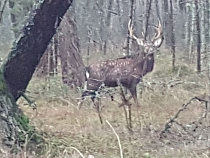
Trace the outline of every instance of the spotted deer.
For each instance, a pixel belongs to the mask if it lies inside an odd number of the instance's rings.
[[[154,66],[154,55],[156,52],[157,48],[161,46],[163,39],[162,26],[159,20],[159,26],[155,27],[156,31],[157,31],[153,37],[150,41],[144,40],[143,38],[139,38],[133,34],[133,30],[130,25],[130,21],[128,22],[128,28],[130,35],[132,39],[136,40],[137,44],[143,48],[143,52],[137,53],[133,55],[123,57],[111,60],[103,61],[89,65],[86,69],[85,75],[86,81],[85,86],[85,90],[82,95],[82,97],[89,95],[91,95],[93,99],[100,86],[103,84],[107,87],[115,87],[119,86],[119,82],[123,86],[127,88],[130,92],[137,106],[139,106],[137,98],[137,93],[136,89],[137,85],[141,80],[143,76],[152,71]]]
[[[141,81],[142,77],[153,70],[154,64],[154,55],[156,52],[158,47],[160,47],[163,41],[163,37],[162,26],[159,20],[159,26],[155,28],[157,32],[155,34],[152,39],[148,41],[143,39],[144,38],[139,38],[133,34],[133,30],[131,26],[131,21],[129,21],[128,26],[129,33],[131,38],[135,40],[137,44],[143,48],[141,52],[136,53],[136,54],[115,59],[103,61],[89,65],[85,70],[85,84],[84,91],[82,95],[83,100],[87,96],[91,96],[91,98],[96,107],[101,122],[102,124],[102,119],[100,114],[99,105],[94,103],[95,95],[96,97],[96,92],[100,91],[101,84],[107,87],[112,87],[123,86],[129,90],[133,99],[138,107],[139,105],[137,97],[137,92],[136,88],[138,83]],[[131,107],[129,106],[128,120],[126,115],[126,121],[129,129],[133,128],[132,127],[131,122]],[[80,101],[79,106],[81,106]]]

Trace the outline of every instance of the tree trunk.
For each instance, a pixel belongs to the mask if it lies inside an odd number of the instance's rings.
[[[157,0],[155,0],[156,13],[159,20],[161,19],[160,14],[160,10],[159,7],[160,9],[159,5],[159,1]]]
[[[130,14],[130,18],[131,22],[130,25],[132,26],[133,25],[134,13],[134,0],[131,0],[131,5]],[[126,55],[130,55],[130,33],[128,30],[127,36],[127,40],[126,45],[127,51]]]
[[[146,11],[145,20],[144,33],[144,40],[146,40],[148,31],[147,32],[148,28],[148,27],[150,15],[151,8],[152,0],[148,0],[150,1],[146,1]]]
[[[189,42],[190,40],[189,49],[189,56],[191,60],[192,63],[194,60],[192,60],[192,58],[194,54],[193,53],[195,48],[194,44],[195,46],[195,30],[196,32],[195,28],[196,29],[195,25],[196,19],[196,13],[195,4],[193,0],[193,4],[192,2],[190,6],[191,10],[191,19],[189,19],[190,23],[189,26],[190,24],[190,38]]]
[[[62,77],[63,82],[68,85],[72,88],[77,87],[82,87],[82,86],[84,82],[84,70],[85,66],[84,65],[81,57],[80,54],[79,39],[77,33],[77,27],[76,23],[73,19],[69,18],[70,13],[67,13],[67,16],[65,16],[63,21],[62,22],[61,27],[61,31],[63,36],[60,37],[60,42],[58,46],[61,61]]]
[[[40,8],[35,10],[31,16],[29,21],[23,30],[23,34],[20,36],[19,40],[10,54],[8,60],[5,64],[3,68],[3,73],[8,87],[10,92],[16,101],[20,96],[20,92],[24,92],[37,66],[51,39],[55,33],[56,29],[59,25],[63,16],[71,4],[73,0],[50,0],[52,1],[45,0],[40,6]]]
[[[170,46],[170,39],[169,34],[170,36],[170,30],[168,22],[170,21],[169,16],[169,7],[168,0],[163,0],[162,4],[163,6],[162,5],[163,11],[163,18],[164,32],[164,37],[165,41],[164,39],[166,45],[169,46]]]
[[[200,20],[199,13],[198,0],[195,0],[195,6],[196,16],[194,17],[196,17],[195,21],[196,19],[195,23],[196,21],[197,38],[197,45],[196,43],[197,47],[197,72],[200,73],[201,71],[201,36],[200,31],[201,33],[200,28]]]
[[[173,4],[172,0],[170,0],[170,22],[169,20],[170,24],[169,27],[170,25],[170,30],[171,36],[170,34],[171,40],[171,44],[170,48],[171,46],[170,50],[171,48],[172,58],[172,69],[174,72],[175,68],[175,63],[176,59],[175,52],[175,36],[174,29],[174,25],[173,20],[174,22],[173,17]]]
[[[191,52],[190,50],[191,46],[190,48],[191,40],[192,33],[191,31],[192,25],[191,27],[192,21],[191,23],[192,19],[192,7],[188,6],[186,6],[186,9],[187,19],[185,23],[186,27],[185,25],[185,43],[187,44],[186,51],[188,55],[188,59],[190,62],[191,58]]]

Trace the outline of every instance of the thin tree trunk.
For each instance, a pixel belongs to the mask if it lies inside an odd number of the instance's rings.
[[[168,0],[163,0],[162,4],[163,6],[162,5],[163,11],[163,17],[164,31],[164,37],[165,41],[164,39],[166,45],[169,46],[170,46],[170,36],[169,38],[170,33],[169,30],[170,30],[168,22],[170,21],[169,16],[169,7]]]
[[[199,11],[198,0],[195,0],[195,4],[196,18],[196,22],[197,36],[197,45],[196,43],[197,47],[197,72],[200,73],[201,71],[201,36],[200,31],[201,33],[200,28],[200,22]]]
[[[185,40],[187,41],[185,41],[188,47],[186,47],[186,51],[188,55],[188,59],[190,62],[191,58],[190,46],[192,33],[191,30],[192,25],[191,27],[192,21],[191,23],[192,19],[192,8],[190,6],[186,6],[186,9],[187,19],[185,23],[185,31],[186,29],[185,34]]]
[[[111,14],[113,4],[113,0],[109,0],[108,7],[107,16],[106,25],[109,26],[111,25],[111,16],[112,12]]]
[[[176,57],[175,54],[175,36],[174,29],[174,25],[173,20],[174,22],[173,17],[173,4],[172,0],[170,0],[170,24],[171,30],[170,28],[171,36],[170,34],[171,38],[171,46],[170,50],[171,48],[172,58],[172,69],[174,72],[175,68]]]
[[[59,38],[58,40],[59,36],[57,33],[54,37],[54,50],[55,62],[54,60],[55,64],[55,69],[54,67],[56,76],[58,73],[58,57],[59,56],[58,52],[59,54],[58,50],[58,46],[59,40],[58,42]]]
[[[147,1],[149,0],[147,0],[146,3],[146,10],[145,21],[144,34],[144,40],[146,40],[148,31],[148,26],[150,15],[151,8],[152,0]]]
[[[48,68],[49,66],[49,73],[48,71],[49,76],[54,76],[55,65],[54,60],[54,47],[53,49],[54,45],[54,39],[53,37],[52,42],[48,48],[47,54],[48,52],[49,55],[48,66],[49,64]]]
[[[161,19],[160,16],[159,1],[157,0],[155,0],[156,12],[158,19]]]
[[[134,14],[134,0],[131,0],[131,5],[130,14],[130,18],[131,22],[130,24],[132,27],[134,16],[133,18]],[[126,41],[127,45],[126,47],[127,49],[127,55],[130,55],[130,33],[128,30],[127,37],[127,43]]]
[[[195,26],[196,16],[195,16],[196,14],[195,3],[193,2],[190,7],[191,9],[191,19],[189,19],[190,25],[189,23],[190,31],[190,38],[189,42],[190,40],[189,49],[189,55],[191,62],[193,62],[192,58],[194,50],[195,40],[194,41]]]

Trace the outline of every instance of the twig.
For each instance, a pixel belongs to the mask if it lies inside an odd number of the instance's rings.
[[[76,148],[74,147],[69,147],[77,151],[82,158],[85,158],[83,154]]]
[[[106,122],[110,127],[113,131],[117,138],[120,150],[120,157],[123,158],[123,152],[120,140],[118,135],[115,130],[109,122],[107,119]]]

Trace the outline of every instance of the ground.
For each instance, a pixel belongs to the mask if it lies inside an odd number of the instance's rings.
[[[166,122],[176,114],[179,108],[188,103],[190,99],[196,96],[204,100],[208,100],[209,88],[209,81],[205,74],[197,74],[194,70],[194,64],[186,63],[182,55],[179,57],[176,71],[172,72],[170,66],[170,55],[160,54],[156,57],[155,71],[145,76],[143,85],[139,85],[138,90],[138,96],[141,106],[140,108],[132,106],[132,117],[133,131],[132,133],[127,129],[123,107],[119,107],[118,103],[114,102],[108,97],[102,99],[103,108],[101,113],[104,124],[100,123],[97,113],[91,101],[87,99],[79,110],[77,103],[80,96],[79,92],[75,90],[69,90],[67,86],[63,85],[59,77],[49,78],[47,80],[34,77],[28,87],[28,96],[36,102],[37,110],[33,110],[29,105],[23,105],[27,102],[23,99],[19,99],[19,105],[24,112],[30,119],[31,125],[35,126],[38,131],[45,133],[44,138],[46,142],[45,147],[45,153],[40,157],[70,157],[75,158],[84,156],[87,157],[91,155],[96,158],[111,158],[120,157],[120,152],[119,143],[115,134],[110,126],[106,123],[106,119],[111,124],[119,137],[122,148],[122,152],[125,158],[155,157],[160,158],[167,157],[193,157],[206,158],[210,156],[209,149],[209,125],[208,114],[206,118],[200,119],[205,111],[205,104],[197,100],[190,103],[184,111],[180,113],[174,124],[162,135],[159,134],[164,130]],[[120,103],[120,96],[116,94],[113,98]]]

